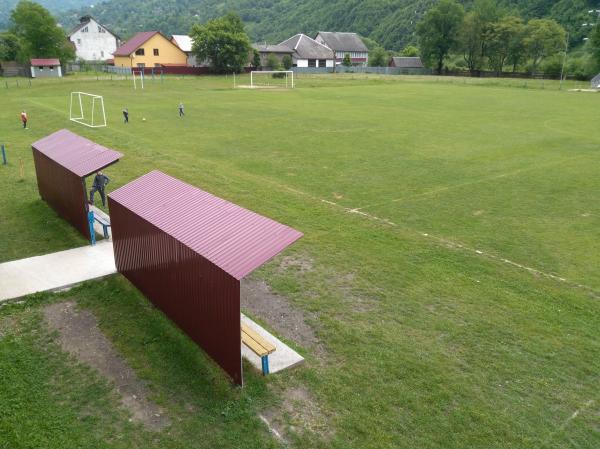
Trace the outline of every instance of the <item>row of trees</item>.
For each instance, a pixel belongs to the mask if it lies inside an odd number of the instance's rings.
[[[14,60],[25,62],[32,58],[58,58],[63,62],[74,59],[75,53],[73,48],[68,41],[62,28],[58,26],[53,16],[42,6],[28,0],[21,0],[11,14],[11,26],[8,32],[0,33],[0,60]]]
[[[531,19],[526,24],[521,17],[507,14],[492,0],[475,0],[472,9],[466,13],[462,5],[453,0],[441,0],[437,5],[428,11],[417,26],[421,55],[426,63],[441,73],[447,58],[452,54],[461,54],[468,69],[473,72],[488,68],[500,73],[509,65],[514,72],[519,67],[529,62],[529,68],[532,73],[536,72],[542,60],[564,52],[567,44],[567,35],[563,27],[552,19]]]

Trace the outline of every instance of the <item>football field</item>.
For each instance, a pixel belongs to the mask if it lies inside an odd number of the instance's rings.
[[[132,81],[75,77],[0,88],[0,144],[6,144],[9,164],[0,168],[0,262],[86,245],[82,237],[38,198],[30,143],[64,127],[125,154],[121,161],[107,170],[110,191],[155,168],[303,232],[304,238],[251,277],[264,282],[307,322],[312,338],[280,335],[307,358],[304,366],[265,378],[251,374],[244,392],[228,386],[216,369],[121,277],[90,283],[59,298],[74,298],[98,317],[101,328],[151,388],[156,399],[172,417],[170,429],[156,434],[132,426],[105,384],[59,351],[52,333],[44,329],[41,306],[55,297],[43,294],[23,304],[0,308],[0,393],[8,390],[9,401],[0,401],[0,449],[4,438],[9,447],[123,447],[206,447],[397,448],[591,448],[600,446],[600,161],[599,95],[521,81],[479,82],[402,77],[299,77],[293,90],[232,89],[232,77],[146,79],[145,88],[134,90]],[[104,96],[108,127],[93,129],[69,121],[69,94],[77,90]],[[261,414],[282,433],[285,443],[270,434]],[[35,444],[23,444],[23,434],[49,435]],[[30,130],[20,128],[20,110],[27,110]],[[121,109],[129,108],[130,124],[123,124]],[[255,318],[278,333],[275,325],[254,313]],[[178,117],[178,103],[185,104],[185,117]],[[68,394],[70,384],[81,394]],[[44,419],[35,411],[44,408]]]

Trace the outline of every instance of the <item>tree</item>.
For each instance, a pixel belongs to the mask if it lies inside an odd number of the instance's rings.
[[[342,65],[346,67],[350,67],[352,66],[352,62],[349,53],[346,53],[342,61]]]
[[[452,49],[456,48],[458,41],[458,31],[464,17],[464,8],[454,0],[441,0],[438,5],[430,9],[423,18],[417,25],[417,33],[419,40],[422,55],[427,63],[435,66],[437,73],[441,73],[444,61]]]
[[[528,54],[532,60],[531,72],[535,73],[540,62],[546,57],[554,55],[558,53],[564,49],[566,41],[566,32],[557,22],[551,19],[532,19],[527,24],[525,37],[523,41]]]
[[[596,24],[591,33],[588,41],[591,55],[592,63],[591,63],[593,71],[596,72],[600,70],[600,23]]]
[[[488,32],[495,22],[497,22],[502,13],[497,6],[492,0],[476,0],[471,11],[465,15],[464,19],[459,31],[459,44],[463,53],[463,57],[470,71],[473,72],[482,69],[485,63],[486,56],[489,56],[488,39]]]
[[[370,53],[369,58],[369,65],[373,67],[380,67],[387,66],[389,57],[385,49],[381,47],[377,47]]]
[[[407,45],[401,52],[401,56],[406,57],[417,57],[419,56],[419,52],[418,48],[412,45]]]
[[[0,33],[0,61],[12,61],[17,59],[17,56],[21,49],[21,45],[18,37],[11,33]]]
[[[513,16],[508,16],[492,24],[486,33],[486,37],[488,49],[488,54],[490,65],[495,72],[502,73],[505,63],[512,63],[514,71],[523,58],[524,50],[523,42],[525,26],[521,18]]]
[[[282,60],[282,64],[286,71],[291,69],[293,65],[293,61],[291,56],[288,54],[287,54],[283,56]]]
[[[279,70],[280,68],[280,64],[279,60],[275,54],[271,53],[269,53],[267,57],[266,65],[272,70]]]
[[[17,37],[21,44],[17,55],[17,59],[23,62],[27,61],[31,58],[59,58],[63,63],[75,58],[75,53],[73,48],[68,41],[63,31],[57,24],[54,18],[45,8],[40,5],[27,0],[21,0],[14,9],[11,14],[11,21],[12,23],[11,32]]]
[[[209,60],[212,68],[218,73],[236,72],[240,72],[246,63],[251,46],[248,36],[245,31],[243,23],[238,15],[234,13],[229,13],[222,17],[210,20],[206,24],[202,25],[197,24],[193,25],[190,35],[194,43],[192,49],[198,60]]]
[[[252,66],[255,68],[257,68],[261,66],[261,64],[260,53],[255,49],[253,49],[253,55]]]

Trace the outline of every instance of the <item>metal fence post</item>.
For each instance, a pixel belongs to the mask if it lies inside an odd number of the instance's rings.
[[[96,240],[94,226],[94,213],[91,209],[88,213],[88,219],[90,231],[90,242],[93,247],[96,243]]]
[[[1,146],[1,150],[3,162],[3,165],[6,165],[7,163],[7,161],[5,149],[5,145],[3,143]]]

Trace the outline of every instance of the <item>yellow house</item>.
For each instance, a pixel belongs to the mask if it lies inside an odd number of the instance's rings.
[[[187,66],[187,55],[176,45],[168,39],[161,33],[157,31],[150,32],[141,32],[136,34],[124,44],[115,51],[114,55],[114,67],[144,68],[149,67],[172,66]]]

